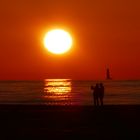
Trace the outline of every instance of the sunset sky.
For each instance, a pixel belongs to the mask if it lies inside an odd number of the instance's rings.
[[[109,67],[113,79],[140,79],[140,6],[140,0],[111,0],[113,1],[107,0],[1,0],[0,3],[0,80],[17,80],[28,79],[30,80],[34,79],[57,78],[65,78],[89,80],[100,79],[105,79],[106,68]],[[50,53],[44,48],[43,39],[46,32],[54,28],[62,28],[68,31],[73,36],[73,45],[71,50],[65,54],[61,55],[55,55]]]

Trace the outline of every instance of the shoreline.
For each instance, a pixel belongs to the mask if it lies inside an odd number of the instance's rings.
[[[112,104],[108,104],[103,106],[96,106],[96,107],[93,105],[54,105],[38,104],[0,104],[0,109],[14,109],[23,108],[30,109],[28,108],[35,109],[47,109],[45,110],[50,109],[56,109],[54,108],[62,109],[66,108],[73,109],[71,108],[75,109],[73,108],[77,109],[80,108],[91,109],[95,109],[99,108],[105,109],[109,108],[107,109],[112,109],[112,108],[116,109],[119,108],[117,109],[132,108],[140,108],[140,104],[117,104],[119,105],[115,104],[117,105],[114,104],[110,105]]]

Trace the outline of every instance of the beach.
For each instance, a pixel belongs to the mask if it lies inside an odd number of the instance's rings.
[[[80,138],[89,139],[117,139],[138,139],[140,138],[139,134],[140,130],[139,131],[140,123],[140,105],[106,105],[102,107],[86,106],[57,106],[35,105],[18,105],[6,104],[8,105],[0,104],[0,130],[2,139],[27,139],[25,138],[34,139],[40,139],[44,138],[57,139],[72,139],[77,138],[82,139]]]

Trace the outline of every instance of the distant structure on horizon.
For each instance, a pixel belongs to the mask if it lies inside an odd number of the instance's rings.
[[[107,80],[111,80],[112,78],[111,79],[109,68],[107,68],[106,74],[106,78]]]

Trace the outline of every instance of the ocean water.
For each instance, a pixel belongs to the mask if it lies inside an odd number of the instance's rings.
[[[103,83],[105,87],[105,91],[104,104],[110,105],[129,104],[140,104],[140,81],[138,80],[130,80],[126,81],[126,80],[117,81],[113,80],[97,81],[76,80],[66,79],[44,79],[46,80],[38,81],[0,81],[0,104],[35,104],[56,105],[93,105],[93,98],[91,89],[90,88],[92,84],[94,87],[97,82],[101,82]]]

